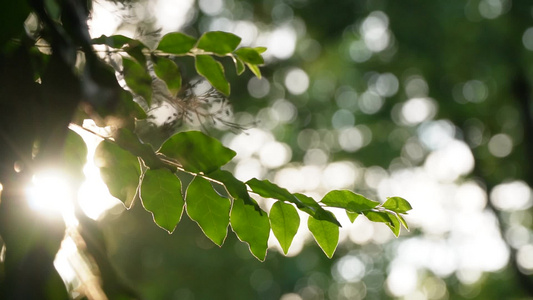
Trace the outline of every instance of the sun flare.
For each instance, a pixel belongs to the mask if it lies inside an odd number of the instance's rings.
[[[59,171],[55,170],[46,170],[34,174],[30,185],[26,190],[29,207],[34,210],[49,214],[58,214],[63,217],[67,225],[75,225],[77,222],[74,215],[74,206],[73,204],[75,192],[69,183],[66,175]]]
[[[111,196],[105,184],[101,178],[98,167],[95,165],[93,160],[94,152],[101,138],[81,128],[71,126],[70,128],[82,137],[87,147],[87,161],[83,169],[85,177],[84,181],[79,185],[70,181],[69,175],[57,169],[47,169],[36,172],[33,176],[30,184],[26,189],[28,203],[31,209],[50,216],[53,215],[62,216],[65,221],[67,226],[72,225],[76,226],[77,222],[74,211],[77,205],[89,218],[96,220],[100,218],[106,211],[121,203],[117,199]],[[86,126],[95,131],[99,130],[92,122],[87,122]]]

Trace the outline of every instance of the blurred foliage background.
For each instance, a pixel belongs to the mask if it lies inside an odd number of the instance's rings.
[[[154,225],[150,215],[138,204],[127,212],[118,204],[97,217],[108,246],[107,250],[120,275],[146,299],[413,299],[533,299],[533,226],[531,186],[533,182],[533,123],[532,119],[533,5],[523,0],[376,1],[262,0],[215,0],[101,1],[94,1],[90,28],[92,37],[119,33],[137,38],[152,46],[163,33],[179,30],[196,37],[206,31],[219,30],[231,32],[243,38],[243,46],[267,46],[262,80],[249,73],[235,77],[231,60],[225,61],[233,91],[229,100],[234,109],[235,122],[252,127],[244,132],[210,131],[238,154],[231,165],[238,179],[267,178],[292,191],[321,196],[331,189],[347,188],[384,202],[386,196],[398,195],[410,201],[414,209],[406,219],[412,228],[396,240],[386,226],[359,219],[353,224],[342,220],[341,242],[335,256],[329,261],[305,232],[299,232],[287,258],[273,242],[265,263],[257,262],[232,232],[221,249],[206,239],[186,217],[171,236]]]

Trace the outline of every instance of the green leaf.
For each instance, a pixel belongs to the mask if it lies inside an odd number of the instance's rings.
[[[343,208],[352,212],[359,213],[369,210],[377,206],[380,203],[375,201],[370,200],[363,196],[352,192],[347,190],[334,190],[327,193],[321,201],[328,206],[333,207]]]
[[[128,86],[134,93],[143,97],[149,106],[151,103],[152,89],[151,87],[152,79],[145,68],[138,63],[132,60],[127,58],[123,58],[124,74],[124,78]]]
[[[393,223],[387,223],[388,228],[389,227],[396,237],[398,237],[399,236],[401,227],[398,215],[394,213],[389,212],[385,212],[389,215],[389,217],[392,222]]]
[[[234,51],[241,41],[241,38],[231,33],[219,31],[214,31],[212,32],[208,32],[203,34],[198,41],[198,44],[195,46],[199,49],[202,49],[207,52],[212,52],[220,55],[224,55]]]
[[[139,183],[139,178],[141,173],[138,158],[127,151],[122,149],[117,145],[104,139],[97,147],[95,151],[95,163],[100,169],[101,178],[106,184],[109,190],[110,194],[122,201],[127,209],[130,207],[135,197]]]
[[[271,198],[304,206],[302,202],[287,190],[278,186],[275,184],[267,180],[260,180],[253,178],[245,183],[252,189],[252,191],[263,197],[267,198]]]
[[[224,69],[221,63],[217,61],[212,57],[208,55],[197,55],[195,58],[195,63],[196,69],[198,73],[209,81],[213,87],[214,87],[222,93],[227,96],[230,94],[230,85],[226,79],[224,73]]]
[[[406,213],[412,209],[410,203],[406,200],[400,197],[389,197],[388,196],[387,201],[381,206],[387,209],[391,210],[397,213]]]
[[[176,32],[172,32],[164,35],[158,45],[157,50],[163,51],[163,52],[176,55],[180,55],[188,53],[194,46],[196,42],[196,39],[182,33]]]
[[[240,240],[248,243],[251,252],[255,257],[261,261],[264,261],[267,252],[268,244],[268,240],[270,232],[270,226],[268,217],[265,211],[255,209],[257,204],[252,198],[251,200],[256,205],[248,205],[240,198],[234,198],[233,205],[230,217],[232,229]]]
[[[119,128],[115,133],[115,142],[122,148],[128,151],[132,154],[142,158],[145,165],[149,167],[154,169],[166,167],[157,156],[150,145],[145,143],[141,142],[139,138],[135,133],[130,130],[126,128]]]
[[[63,150],[63,158],[65,162],[65,166],[68,170],[71,175],[81,179],[84,177],[83,168],[87,160],[87,152],[88,152],[86,144],[80,135],[71,130],[68,130]]]
[[[246,186],[243,182],[234,177],[232,173],[228,171],[224,170],[217,170],[208,174],[209,177],[222,183],[230,196],[234,199],[239,199],[243,200],[246,205],[251,205],[255,207],[258,212],[262,211],[255,201],[249,196]]]
[[[227,227],[229,223],[229,217],[231,204],[229,199],[222,197],[216,193],[211,185],[207,180],[197,176],[193,180],[188,186],[186,194],[186,209],[190,218],[198,224],[206,236],[219,246],[222,245],[227,235]]]
[[[169,59],[161,57],[158,57],[154,62],[154,71],[157,76],[165,82],[168,88],[172,95],[177,95],[177,94],[181,88],[182,82],[181,74],[178,67],[175,62]]]
[[[236,50],[234,53],[243,61],[250,64],[259,65],[264,63],[264,60],[260,53],[254,48],[244,47]]]
[[[249,64],[251,63],[246,63],[246,64],[248,67],[257,78],[261,79],[262,75],[261,77],[261,72],[258,66],[257,65]]]
[[[181,182],[177,176],[167,169],[154,169],[156,170],[147,169],[144,175],[141,186],[141,197],[144,208],[152,213],[154,220],[157,225],[171,233],[173,232],[180,220],[183,212],[184,202],[181,192]]]
[[[207,174],[217,170],[217,169],[231,160],[237,154],[232,150],[225,147],[217,140],[198,131],[179,132],[166,140],[158,151],[168,157],[175,159],[187,170],[195,173],[202,172]]]
[[[404,219],[400,214],[396,214],[396,215],[398,218],[400,222],[404,227],[408,232],[410,230],[408,225],[406,221]]]
[[[377,222],[385,223],[391,230],[395,235],[396,236],[398,236],[400,231],[400,223],[397,218],[396,215],[388,212],[374,211],[368,211],[364,212],[364,214],[370,221]]]
[[[336,218],[332,213],[324,209],[312,198],[302,194],[297,193],[293,195],[301,201],[302,205],[297,205],[298,208],[303,211],[314,217],[315,219],[328,221],[333,223],[340,227],[341,225]]]
[[[296,210],[292,205],[277,201],[272,207],[269,215],[271,227],[273,232],[280,244],[285,254],[287,254],[294,237],[298,230],[300,223],[300,218]]]
[[[234,57],[234,62],[236,67],[236,71],[237,75],[241,75],[245,70],[245,66],[243,61],[239,58],[238,57]]]
[[[328,258],[332,258],[338,244],[339,236],[339,227],[335,225],[330,222],[322,220],[318,220],[310,216],[308,220],[308,228],[313,235],[317,243],[321,248]]]
[[[243,69],[239,64],[245,63],[248,67],[256,76],[256,77],[261,78],[261,74],[260,70],[258,66],[259,65],[264,63],[264,59],[261,55],[262,51],[266,50],[266,48],[254,48],[244,47],[236,50],[234,53],[236,56],[235,60],[237,67],[237,72],[238,74],[242,73]]]
[[[364,214],[370,221],[375,222],[387,223],[392,224],[392,221],[387,213],[383,212],[375,211],[365,211]]]
[[[127,53],[137,61],[142,67],[146,69],[147,64],[145,63],[147,62],[144,52],[143,54],[143,49],[147,48],[146,47],[145,45],[141,44],[135,44],[133,45],[129,45],[125,47],[124,46],[124,51]]]
[[[351,211],[346,211],[346,213],[351,223],[353,223],[360,214],[359,213],[349,212]]]
[[[102,35],[100,37],[96,38],[95,38],[91,40],[92,44],[104,44],[113,48],[121,48],[125,45],[133,42],[136,41],[132,39],[123,35],[114,35],[110,36]]]
[[[86,100],[92,104],[94,109],[105,122],[100,122],[97,117],[95,120],[98,126],[104,126],[109,125],[118,118],[122,121],[130,122],[134,122],[133,118],[144,119],[147,117],[146,112],[140,107],[138,103],[133,100],[132,92],[124,90],[122,86],[118,83],[115,73],[115,69],[102,61],[98,61],[98,63],[93,63],[89,64],[82,75],[81,81],[85,81],[84,78],[88,77],[87,81],[94,81],[99,87],[99,89],[91,92]],[[112,125],[116,126],[116,122]],[[107,118],[111,116],[113,118]]]
[[[254,49],[259,53],[261,54],[265,52],[267,49],[266,47],[255,47]]]
[[[119,87],[114,90],[118,95],[116,105],[110,106],[101,105],[95,108],[97,112],[101,118],[109,122],[97,122],[98,126],[116,125],[116,119],[119,118],[128,122],[135,122],[130,118],[142,119],[146,119],[147,115],[143,108],[136,102],[133,99],[132,92],[124,90]]]
[[[340,224],[331,212],[325,210],[315,201],[313,199],[302,194],[292,194],[287,190],[276,185],[267,180],[259,180],[254,177],[245,183],[252,189],[252,191],[263,197],[275,199],[295,204],[301,210],[320,220],[330,221],[340,227]]]
[[[146,119],[147,115],[143,108],[136,102],[134,101],[131,93],[127,91],[121,89],[120,94],[120,98],[118,106],[115,110],[115,115],[128,118],[129,117],[133,117],[137,119]]]

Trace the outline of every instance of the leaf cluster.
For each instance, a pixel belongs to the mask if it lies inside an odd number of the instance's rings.
[[[215,31],[205,33],[198,39],[179,32],[172,32],[163,36],[155,49],[151,49],[139,41],[121,35],[101,36],[92,40],[92,44],[102,44],[111,48],[113,52],[128,54],[122,58],[123,66],[122,72],[127,85],[135,94],[142,96],[149,107],[152,98],[151,77],[147,62],[151,60],[154,72],[157,77],[165,82],[172,95],[176,96],[182,86],[182,77],[178,66],[172,58],[176,57],[191,56],[195,58],[195,68],[198,74],[206,79],[213,87],[226,96],[230,95],[230,84],[226,79],[224,66],[214,57],[230,57],[234,62],[238,75],[243,74],[246,65],[257,77],[261,77],[259,66],[263,64],[264,60],[261,54],[267,49],[262,47],[243,47],[237,48],[241,41],[241,38],[231,33]]]
[[[120,128],[113,139],[103,141],[97,148],[96,157],[102,176],[112,195],[121,200],[128,209],[138,197],[145,209],[153,215],[154,222],[169,233],[174,231],[185,211],[189,218],[196,222],[208,238],[217,245],[222,247],[230,227],[240,240],[247,243],[253,255],[260,260],[265,260],[270,232],[274,235],[286,255],[301,223],[300,214],[308,214],[307,226],[318,244],[328,257],[332,257],[338,244],[340,223],[332,212],[325,208],[337,208],[344,209],[352,223],[359,215],[363,215],[371,221],[385,223],[397,237],[402,224],[407,229],[407,225],[402,216],[412,208],[407,201],[399,197],[392,197],[382,204],[350,191],[335,190],[328,193],[319,201],[302,194],[295,194],[267,180],[252,179],[244,183],[234,177],[232,173],[222,169],[237,153],[225,147],[217,140],[201,132],[195,131],[179,132],[167,139],[157,151],[141,141],[132,130]],[[151,83],[153,75],[164,81],[172,95],[177,95],[182,87],[182,75],[174,57],[194,56],[196,71],[218,91],[226,96],[230,94],[230,85],[225,76],[224,66],[214,57],[230,57],[235,64],[238,76],[248,67],[257,77],[262,76],[258,66],[264,63],[262,55],[266,48],[237,47],[242,39],[230,33],[216,31],[204,33],[199,39],[177,32],[168,33],[162,37],[155,49],[150,49],[139,41],[121,35],[103,36],[92,40],[92,44],[103,44],[124,55],[122,59],[122,71],[127,87],[135,94],[142,97],[150,107],[153,90]],[[257,203],[257,196],[275,201],[268,214]],[[187,183],[181,179],[185,173],[193,175],[193,180]],[[149,67],[150,61],[153,66],[152,75]]]
[[[229,226],[240,240],[247,243],[253,255],[260,260],[265,260],[269,237],[271,230],[286,254],[300,226],[300,215],[297,210],[309,215],[307,224],[316,241],[328,257],[332,257],[338,244],[340,224],[335,215],[325,208],[343,208],[352,222],[361,214],[372,221],[385,223],[397,237],[400,231],[401,224],[407,229],[407,225],[402,216],[412,208],[407,201],[399,197],[392,197],[382,204],[347,190],[335,190],[328,193],[319,202],[302,194],[295,194],[267,180],[252,179],[246,182],[239,181],[230,172],[220,169],[236,155],[234,151],[223,146],[218,140],[198,131],[179,132],[169,138],[155,153],[156,157],[165,164],[160,167],[147,168],[141,159],[110,141],[104,141],[98,146],[95,158],[99,165],[103,178],[112,194],[119,199],[129,208],[137,195],[145,209],[151,213],[156,224],[170,233],[174,231],[181,219],[184,212],[197,223],[207,237],[221,247],[227,235]],[[275,201],[268,214],[260,207],[255,199],[256,195]],[[184,172],[194,176],[190,183],[186,184],[179,178]]]

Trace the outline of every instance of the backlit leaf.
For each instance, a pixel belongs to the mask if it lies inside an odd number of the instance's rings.
[[[389,212],[375,211],[367,211],[363,213],[370,221],[377,222],[385,223],[391,230],[395,235],[396,236],[398,236],[400,231],[400,222],[395,214]]]
[[[116,118],[133,122],[132,117],[139,119],[145,119],[147,116],[145,111],[133,99],[131,91],[126,91],[118,82],[113,68],[103,62],[89,64],[82,76],[87,76],[93,81],[98,84],[100,88],[86,93],[87,101],[92,104],[96,112],[102,119],[96,117],[94,120],[98,126],[103,126],[110,125],[107,121],[111,122],[112,119],[116,122]],[[113,118],[107,118],[112,116]]]
[[[179,222],[183,213],[184,201],[181,192],[181,182],[177,176],[167,169],[147,169],[144,175],[141,186],[141,197],[144,208],[152,213],[155,223],[162,228],[172,233]]]
[[[198,41],[197,48],[202,49],[207,52],[212,52],[221,55],[223,55],[234,51],[239,44],[241,40],[241,38],[231,33],[219,31],[214,31],[210,32],[207,32],[202,35]]]
[[[321,202],[328,206],[333,207],[343,208],[352,212],[359,213],[364,211],[369,210],[377,206],[380,203],[375,201],[370,200],[363,196],[352,192],[347,190],[335,190],[331,191],[325,195]]]
[[[133,96],[131,91],[127,91],[118,86],[113,92],[116,96],[112,99],[118,103],[110,105],[100,105],[95,107],[96,113],[102,118],[96,118],[95,122],[98,126],[103,127],[112,124],[118,118],[133,123],[132,118],[139,119],[146,119],[147,115],[143,108],[138,103],[133,100]]]
[[[158,151],[163,154],[178,161],[186,170],[197,173],[200,172],[207,174],[217,170],[217,169],[231,160],[237,154],[232,150],[225,147],[218,140],[198,131],[179,132],[166,140]]]
[[[168,88],[172,95],[177,95],[181,87],[182,81],[181,74],[178,67],[175,62],[169,59],[161,57],[158,57],[154,62],[154,71],[157,76],[165,82]]]
[[[247,63],[258,65],[263,64],[264,62],[263,58],[260,53],[254,48],[244,47],[236,50],[234,53],[243,61]]]
[[[299,209],[309,214],[317,219],[328,221],[340,227],[340,224],[331,212],[325,210],[315,201],[313,199],[302,194],[292,194],[286,190],[267,180],[259,180],[254,177],[245,183],[252,189],[252,191],[265,198],[271,198],[295,204]]]
[[[407,223],[404,219],[400,214],[396,214],[400,222],[404,227],[405,229],[409,231],[409,227]]]
[[[103,140],[97,147],[95,151],[95,163],[100,169],[100,174],[102,179],[106,184],[111,195],[123,202],[127,209],[130,207],[135,197],[139,183],[140,172],[140,165],[137,157],[132,154],[128,151],[124,150],[117,145],[109,141]]]
[[[397,213],[405,213],[411,210],[412,208],[409,202],[406,200],[400,197],[388,197],[386,202],[382,205],[385,208],[393,211]]]
[[[340,227],[341,225],[332,213],[324,209],[312,198],[302,194],[297,193],[293,195],[301,201],[302,205],[297,205],[298,208],[312,216],[316,219],[321,220],[325,220],[333,223]]]
[[[322,220],[318,220],[310,216],[308,220],[308,228],[312,234],[317,243],[321,248],[328,258],[332,257],[335,251],[338,244],[339,236],[339,227],[330,222]]]
[[[120,99],[116,109],[115,109],[114,113],[119,116],[128,117],[133,117],[137,119],[146,119],[147,115],[143,108],[136,102],[134,101],[131,93],[127,91],[121,89],[120,94]]]
[[[132,154],[142,158],[144,164],[150,168],[156,169],[159,168],[166,167],[161,161],[152,148],[151,145],[143,143],[139,138],[136,133],[126,128],[120,128],[116,130],[114,138],[116,143],[122,148],[128,151]]]
[[[188,186],[186,194],[186,207],[187,213],[191,219],[195,221],[200,227],[206,236],[219,246],[222,245],[227,235],[227,229],[229,222],[229,217],[231,204],[229,199],[222,197],[216,193],[210,183],[205,179],[197,176]]]
[[[397,214],[389,212],[385,212],[388,214],[391,221],[391,223],[387,223],[388,226],[397,238],[399,236],[401,227],[399,219]]]
[[[69,173],[78,178],[81,179],[83,178],[83,168],[87,160],[87,147],[84,141],[79,134],[71,130],[68,130],[63,150],[63,158],[65,162],[65,166],[69,171]]]
[[[373,211],[365,211],[364,214],[370,221],[376,222],[387,223],[392,224],[392,221],[387,213],[383,212]]]
[[[252,49],[254,49],[259,53],[261,54],[265,52],[267,49],[266,47],[255,47]]]
[[[267,180],[260,180],[253,178],[245,183],[252,189],[252,191],[263,197],[267,198],[271,198],[292,203],[299,205],[305,205],[301,201],[285,189],[280,187],[273,183]]]
[[[252,198],[251,200],[256,205],[249,205],[239,198],[234,198],[233,205],[230,216],[231,224],[232,229],[240,240],[248,243],[251,253],[257,258],[262,261],[265,259],[268,246],[268,240],[270,232],[270,225],[267,213],[261,210],[259,211],[255,208],[257,204]]]
[[[166,53],[178,55],[186,54],[188,52],[193,48],[196,42],[196,39],[182,33],[176,32],[172,32],[164,35],[158,45],[157,49]]]
[[[134,41],[136,41],[130,38],[123,35],[110,35],[112,36],[101,35],[100,37],[96,38],[95,38],[91,40],[92,44],[104,44],[113,48],[121,48],[125,45]]]
[[[230,94],[230,85],[226,79],[224,73],[224,69],[221,63],[217,61],[212,57],[208,55],[196,55],[195,58],[195,63],[196,69],[198,73],[209,81],[210,84],[226,96]]]
[[[254,206],[257,211],[262,211],[261,210],[255,201],[249,196],[246,185],[242,182],[233,176],[231,172],[224,170],[217,170],[208,174],[209,177],[222,183],[230,196],[234,199],[239,199],[243,200],[245,204]]]
[[[145,68],[138,63],[128,58],[123,58],[124,74],[124,78],[128,87],[136,94],[142,96],[149,106],[151,103],[152,89],[151,87],[152,79]]]
[[[245,66],[243,61],[239,58],[238,57],[234,57],[234,62],[236,67],[236,71],[237,75],[241,75],[245,70]]]
[[[271,227],[273,232],[280,244],[285,254],[287,254],[294,237],[298,230],[300,223],[300,218],[296,210],[292,205],[277,201],[272,207],[269,215]]]
[[[359,213],[349,212],[351,211],[346,211],[346,213],[351,223],[353,223],[360,214]]]
[[[147,63],[146,65],[147,60],[145,55],[143,51],[146,47],[145,45],[136,43],[134,44],[129,44],[125,47],[123,48],[126,53],[127,53],[137,61],[144,68],[146,68]]]
[[[257,78],[261,79],[262,75],[261,77],[261,72],[258,66],[253,64],[247,63],[246,64],[248,67]]]

